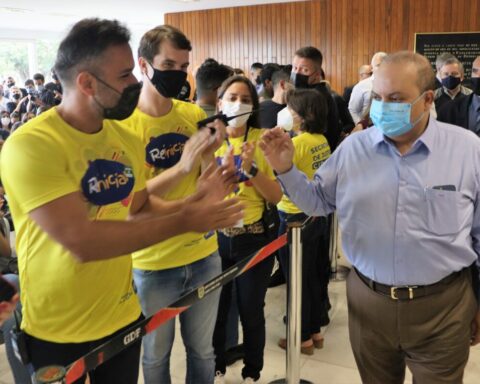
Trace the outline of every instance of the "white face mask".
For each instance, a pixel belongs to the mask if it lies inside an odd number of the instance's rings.
[[[5,117],[1,118],[2,127],[3,126],[8,126],[10,124],[11,120],[9,117]]]
[[[277,126],[281,127],[282,128],[286,131],[290,131],[293,129],[294,125],[294,119],[292,114],[288,107],[285,107],[285,108],[278,112],[277,115]]]
[[[250,104],[246,104],[238,102],[231,102],[222,100],[222,104],[221,105],[222,109],[222,113],[229,117],[241,114],[250,112],[253,110],[253,106]],[[247,121],[251,115],[247,114],[242,116],[237,117],[229,121],[228,124],[230,127],[237,128],[245,125]]]

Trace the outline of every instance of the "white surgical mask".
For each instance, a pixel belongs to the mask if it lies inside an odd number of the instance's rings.
[[[10,124],[11,120],[9,117],[5,117],[1,118],[2,127],[3,126],[8,126]]]
[[[286,107],[277,113],[277,126],[281,127],[282,128],[286,131],[290,131],[293,129],[294,125],[294,119],[292,114],[288,107]]]
[[[229,117],[241,114],[250,112],[253,110],[253,106],[250,104],[246,104],[238,102],[231,102],[222,100],[222,113]],[[240,127],[246,124],[247,121],[251,115],[247,113],[246,115],[240,116],[228,121],[228,125],[231,127],[236,128]]]

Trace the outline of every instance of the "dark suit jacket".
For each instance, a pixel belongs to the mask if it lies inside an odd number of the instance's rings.
[[[474,93],[465,97],[455,99],[448,102],[441,107],[437,113],[437,120],[443,122],[460,126],[464,128],[469,129],[469,107],[472,101]],[[474,132],[479,136],[480,132]]]
[[[347,105],[348,105],[352,92],[354,85],[346,87],[345,86],[343,94],[343,98]]]

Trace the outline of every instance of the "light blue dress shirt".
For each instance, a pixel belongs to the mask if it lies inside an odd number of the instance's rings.
[[[472,264],[478,257],[480,249],[480,212],[479,208],[480,176],[480,139],[472,132],[430,118],[427,128],[408,153],[402,156],[393,144],[374,127],[349,136],[317,171],[312,182],[294,167],[289,171],[278,176],[286,194],[304,213],[320,217],[336,210],[342,234],[342,245],[347,258],[360,272],[377,282],[390,285],[422,285],[435,283],[450,274]]]

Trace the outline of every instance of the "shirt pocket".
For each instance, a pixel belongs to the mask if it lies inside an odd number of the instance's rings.
[[[462,193],[454,191],[448,191],[429,188],[425,188],[426,212],[426,218],[427,230],[432,233],[439,235],[446,235],[458,233],[460,230],[460,211],[464,197]]]

